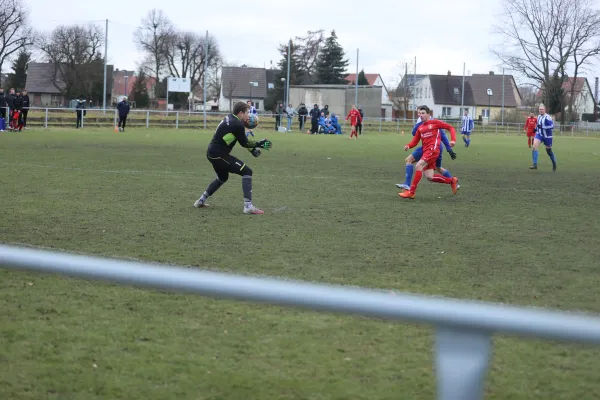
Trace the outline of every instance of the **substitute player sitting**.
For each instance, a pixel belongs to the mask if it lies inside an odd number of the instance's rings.
[[[423,123],[418,128],[411,142],[404,147],[405,151],[416,146],[421,140],[423,147],[423,157],[417,162],[415,176],[412,184],[409,190],[404,192],[399,193],[399,197],[414,199],[417,187],[424,173],[429,181],[451,185],[453,194],[457,193],[458,177],[449,178],[439,174],[434,174],[435,165],[440,152],[441,138],[440,129],[444,129],[450,131],[451,139],[450,146],[453,147],[456,141],[456,132],[453,126],[438,120],[430,120],[429,113],[430,109],[426,106],[421,106],[418,111]]]

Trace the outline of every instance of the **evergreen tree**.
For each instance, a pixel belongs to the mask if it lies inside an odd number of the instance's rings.
[[[147,77],[143,69],[141,68],[137,71],[135,82],[134,82],[130,96],[135,102],[137,108],[148,108],[150,101],[147,86]]]
[[[26,71],[27,65],[31,58],[31,53],[24,49],[21,49],[18,54],[16,59],[13,61],[11,66],[13,70],[13,72],[9,74],[7,82],[9,88],[14,88],[17,90],[22,90],[25,88],[27,75],[26,76]]]
[[[564,97],[564,91],[562,87],[562,79],[557,75],[559,74],[554,74],[551,79],[549,84],[546,89],[545,94],[545,98],[547,99],[546,110],[549,114],[555,114],[563,111]]]
[[[364,70],[361,70],[358,75],[358,85],[369,85],[369,83],[366,77]]]
[[[288,59],[288,43],[279,46],[279,51],[282,57],[278,64],[279,71],[274,83],[275,88],[268,91],[264,106],[266,110],[274,110],[278,102],[283,102],[284,98],[287,77]],[[290,40],[290,80],[289,85],[297,85],[305,83],[304,80],[305,75],[299,66],[298,57],[298,50],[296,45]],[[282,77],[286,80],[282,81]]]
[[[338,42],[335,31],[334,29],[326,40],[324,45],[319,55],[317,63],[317,83],[324,84],[346,84],[345,76],[347,75],[346,70],[349,64],[349,59],[344,59],[345,55],[344,50]]]

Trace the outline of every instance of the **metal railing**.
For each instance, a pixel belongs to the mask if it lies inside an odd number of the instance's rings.
[[[378,318],[420,322],[434,325],[436,332],[436,364],[438,400],[478,400],[483,398],[485,377],[487,373],[492,349],[491,338],[495,333],[505,333],[556,340],[561,340],[600,344],[600,320],[597,316],[517,307],[404,294],[390,294],[379,291],[236,275],[198,270],[183,269],[170,266],[95,257],[0,245],[0,266],[16,269],[88,278],[144,287],[196,293],[207,296],[299,307],[307,309],[359,315]]]
[[[145,110],[131,109],[127,119],[127,126],[134,128],[208,129],[213,131],[227,112],[206,112],[206,120],[203,112],[152,110]],[[76,121],[76,110],[65,108],[39,108],[33,107],[28,110],[27,127],[42,127],[46,129],[64,127],[75,127]],[[402,118],[374,118],[366,117],[363,122],[363,132],[400,133],[410,135],[413,125],[413,120]],[[109,127],[114,128],[118,122],[118,113],[115,108],[109,109],[87,109],[82,122],[85,127]],[[474,134],[481,133],[487,133],[513,135],[523,135],[523,123],[475,121],[475,127]],[[600,123],[581,122],[563,125],[555,123],[555,133],[560,136],[600,136]],[[261,113],[260,118],[260,129],[275,129],[276,119],[273,113]],[[337,114],[343,133],[349,133],[349,126],[344,114]],[[292,119],[292,131],[299,131],[298,115]],[[280,126],[287,127],[287,114],[282,114],[280,120]],[[459,130],[461,124],[455,120],[446,120]],[[303,127],[303,132],[310,128],[311,122],[309,117]]]

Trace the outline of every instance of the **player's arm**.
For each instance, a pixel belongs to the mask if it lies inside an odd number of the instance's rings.
[[[469,126],[471,131],[474,130],[474,121],[471,117],[469,120]]]
[[[418,122],[413,128],[412,132],[412,136],[414,137],[416,133],[418,128],[422,125],[422,122]]]
[[[455,128],[451,125],[439,120],[437,120],[432,121],[432,122],[437,129],[444,129],[450,131],[451,140],[450,143],[451,146],[455,146],[454,145],[456,141],[456,133]]]
[[[246,130],[244,125],[240,122],[239,125],[236,125],[234,133],[238,143],[243,147],[249,149],[249,151],[251,151],[256,147],[256,143],[253,139],[249,139],[246,135]]]
[[[410,143],[409,143],[404,147],[405,151],[414,147],[418,144],[421,139],[421,132],[417,130],[417,131]]]
[[[441,140],[446,148],[447,152],[448,152],[452,160],[456,159],[457,155],[452,148],[452,147],[449,142],[444,130],[440,130]]]
[[[554,127],[554,123],[552,119],[550,118],[545,118],[544,123],[544,128],[549,129],[553,129]]]

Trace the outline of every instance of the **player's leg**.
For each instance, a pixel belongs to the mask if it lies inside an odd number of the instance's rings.
[[[461,132],[462,137],[464,144],[465,142],[465,148],[467,145],[466,132],[462,131],[464,132]]]
[[[427,167],[427,163],[422,157],[416,164],[415,168],[416,170],[414,178],[409,190],[399,193],[399,197],[406,198],[414,199],[418,185],[423,175],[423,170]]]
[[[123,118],[123,126],[122,124],[123,131],[125,130],[127,118],[127,116],[126,114]]]
[[[466,147],[469,147],[470,146],[471,138],[471,133],[469,132],[467,132],[465,136],[466,136]]]
[[[227,161],[221,158],[215,158],[207,157],[211,163],[215,172],[216,172],[217,176],[208,186],[199,199],[194,203],[194,207],[201,208],[208,207],[208,204],[206,204],[206,200],[211,196],[227,181],[229,177],[229,173],[228,171],[229,167]]]
[[[396,184],[397,187],[402,189],[409,190],[412,182],[415,164],[417,162],[421,159],[422,155],[422,147],[419,147],[405,159],[405,179],[404,183],[400,184]]]
[[[263,214],[264,212],[253,205],[252,200],[252,178],[253,172],[249,166],[244,162],[231,155],[226,158],[228,165],[228,172],[242,176],[242,186],[244,202],[243,212],[246,214]]]
[[[532,152],[532,164],[529,169],[537,169],[538,160],[539,156],[539,152],[538,150],[541,143],[543,139],[541,135],[537,134],[534,138]]]
[[[555,154],[553,152],[552,147],[552,143],[553,139],[551,137],[549,138],[545,138],[544,140],[544,144],[546,148],[546,151],[552,162],[553,167],[553,171],[556,171],[557,166]]]

